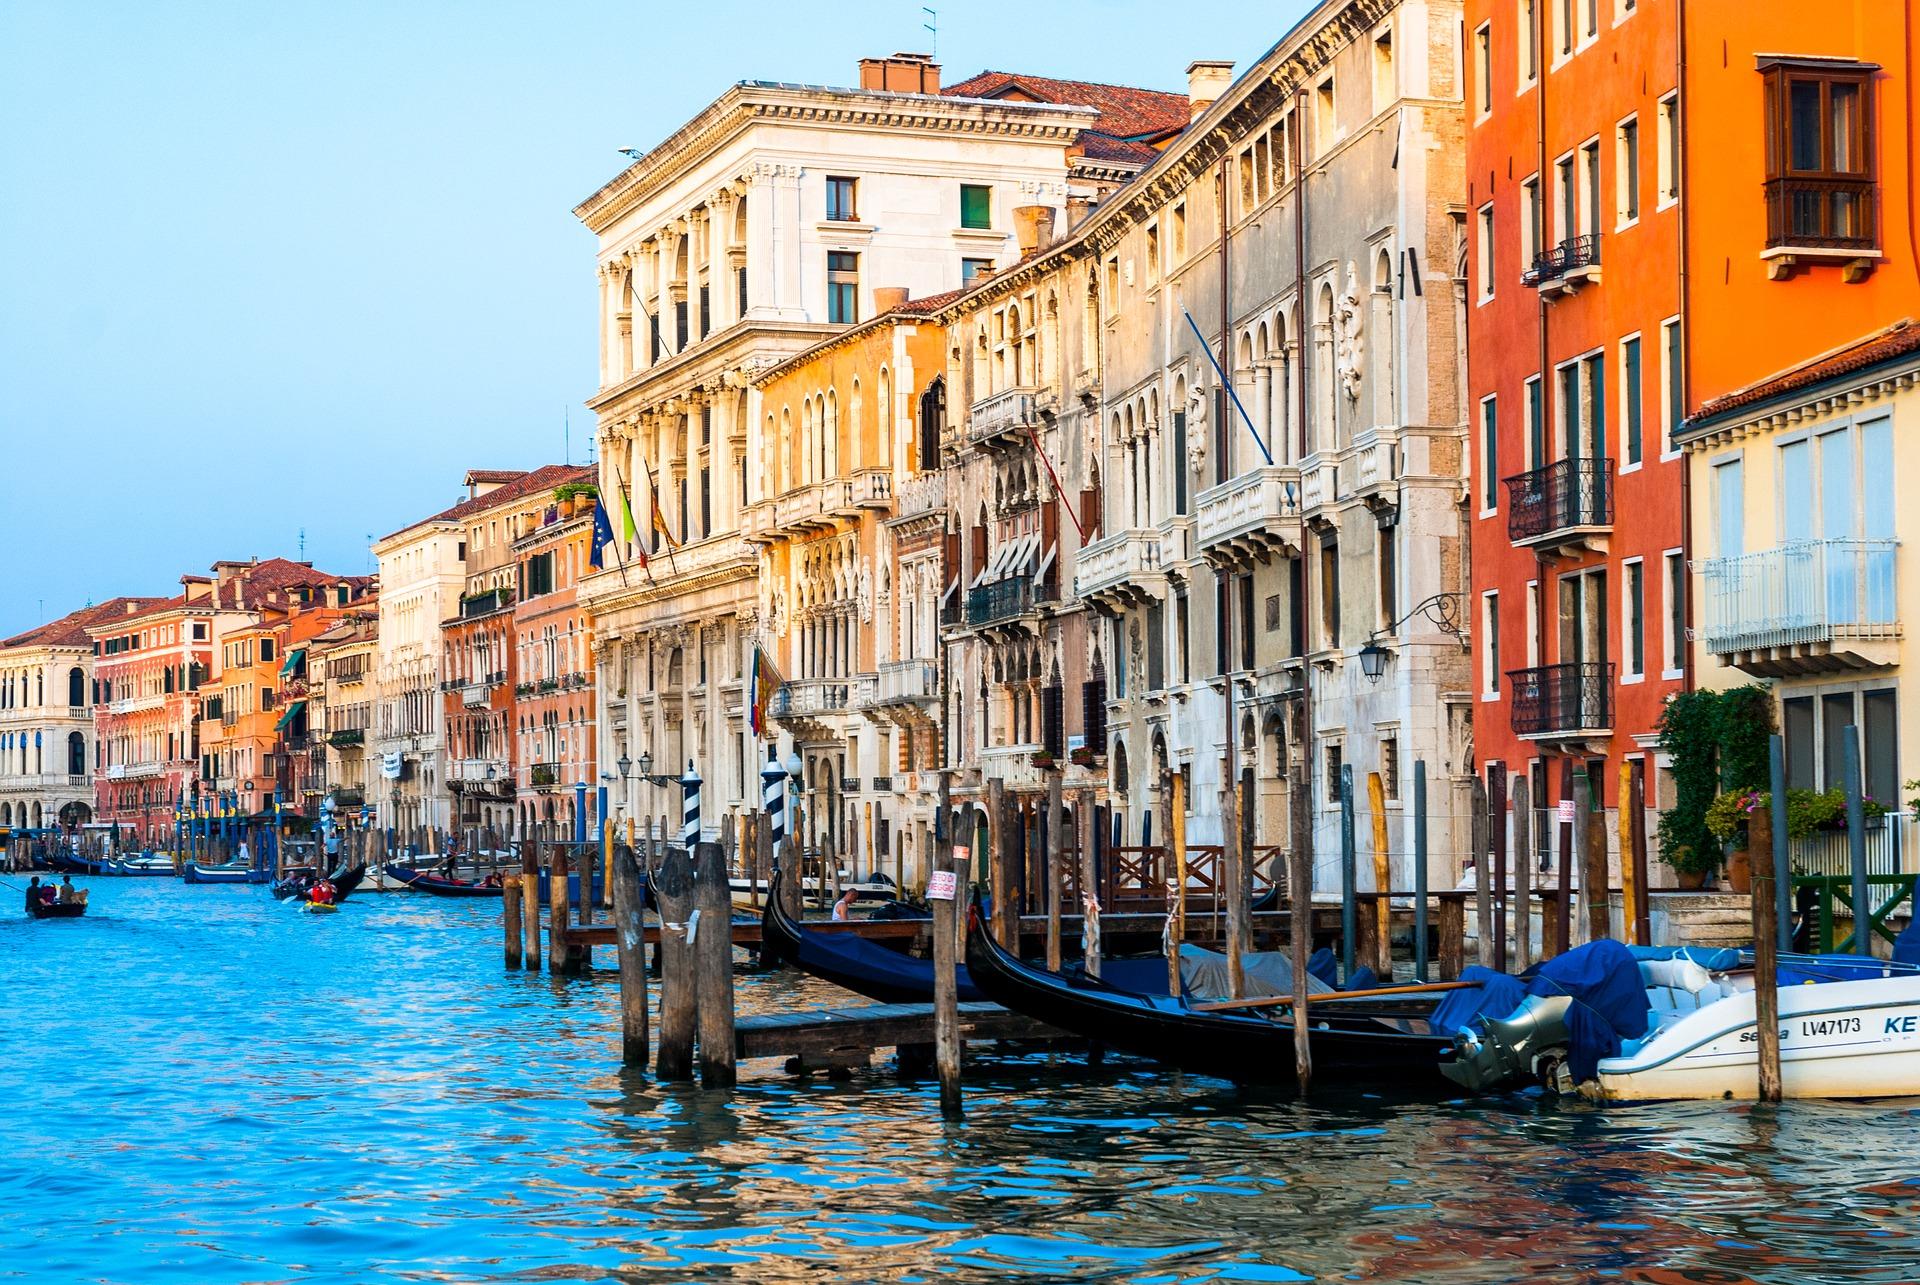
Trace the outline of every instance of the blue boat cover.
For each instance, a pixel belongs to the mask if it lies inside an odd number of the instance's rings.
[[[1920,965],[1920,914],[1915,914],[1894,941],[1892,949],[1892,958],[1895,962],[1913,965]]]
[[[803,962],[817,960],[824,968],[897,988],[923,989],[930,1000],[934,986],[934,965],[932,959],[917,959],[879,944],[851,934],[808,932],[802,935],[798,948]],[[964,963],[957,966],[958,999],[963,1002],[984,1001],[987,997],[974,987]]]
[[[1337,958],[1331,948],[1323,947],[1318,949],[1310,956],[1307,966],[1309,975],[1317,978],[1332,988],[1338,988]]]
[[[1542,963],[1527,989],[1528,995],[1547,996],[1565,995],[1573,999],[1566,1016],[1569,1039],[1568,1067],[1577,1083],[1594,1077],[1599,1059],[1618,1055],[1623,1041],[1642,1037],[1647,1032],[1651,1008],[1634,953],[1617,941],[1602,938]]]
[[[1462,970],[1459,981],[1476,985],[1474,989],[1462,989],[1448,993],[1430,1019],[1430,1028],[1437,1034],[1452,1035],[1470,1026],[1475,1019],[1483,1017],[1504,1017],[1514,1011],[1526,996],[1526,986],[1518,979],[1483,966],[1470,966]]]
[[[1694,946],[1643,946],[1631,945],[1627,947],[1634,960],[1663,961],[1682,959],[1695,963],[1711,972],[1721,972],[1733,970],[1751,962],[1751,958],[1743,958],[1747,953],[1735,948],[1710,948]]]

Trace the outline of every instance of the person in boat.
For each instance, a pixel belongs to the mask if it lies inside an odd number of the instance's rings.
[[[79,900],[78,891],[72,883],[70,875],[64,875],[57,891],[57,900],[61,903],[71,903]]]
[[[42,903],[41,886],[40,878],[36,875],[32,879],[26,890],[25,897],[26,908],[29,912]]]
[[[334,904],[337,894],[334,886],[328,878],[321,876],[308,891],[308,899],[315,904],[329,905]]]
[[[831,915],[832,920],[839,922],[845,922],[852,918],[852,908],[857,896],[857,888],[848,888],[834,904]]]

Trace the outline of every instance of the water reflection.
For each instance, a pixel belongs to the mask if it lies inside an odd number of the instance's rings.
[[[966,1124],[942,1124],[930,1088],[876,1071],[845,1084],[791,1081],[761,1062],[732,1096],[657,1083],[613,1066],[616,993],[606,978],[570,983],[499,968],[496,908],[399,896],[355,902],[332,919],[292,915],[253,890],[153,883],[99,884],[91,917],[74,925],[0,921],[0,964],[15,1010],[64,1019],[11,1024],[2,1047],[11,1096],[0,1153],[0,1280],[223,1281],[615,1280],[1214,1281],[1899,1281],[1920,1278],[1920,1112],[1911,1104],[1604,1108],[1525,1095],[1491,1103],[1399,1102],[1329,1091],[1304,1102],[1119,1060],[1098,1068],[1043,1054],[971,1064]],[[836,1002],[832,989],[786,973],[739,979],[747,1011]]]

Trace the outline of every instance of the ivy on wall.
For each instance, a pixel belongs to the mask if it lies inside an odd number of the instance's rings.
[[[1659,728],[1659,748],[1668,755],[1675,793],[1673,806],[1661,814],[1658,830],[1660,859],[1681,873],[1707,873],[1719,868],[1723,845],[1707,823],[1707,812],[1724,790],[1765,790],[1769,784],[1769,738],[1776,729],[1772,696],[1764,685],[1748,685],[1736,688],[1675,693],[1664,705]]]

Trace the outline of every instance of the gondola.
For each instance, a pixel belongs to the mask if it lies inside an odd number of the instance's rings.
[[[883,1003],[928,1003],[934,999],[934,973],[932,960],[915,958],[850,933],[833,933],[813,931],[787,914],[779,895],[780,874],[775,873],[762,914],[762,957],[784,960],[806,973]],[[966,1002],[987,999],[972,982],[964,965],[956,968],[959,1000]]]
[[[276,899],[284,900],[304,894],[313,885],[315,874],[311,867],[292,871],[283,879],[272,885],[271,892]],[[334,888],[336,902],[342,901],[361,884],[367,872],[365,863],[344,868],[328,877]]]
[[[33,919],[61,919],[78,918],[84,916],[87,906],[86,900],[42,903],[28,905],[28,912]]]
[[[987,999],[1073,1034],[1185,1070],[1245,1082],[1291,1083],[1294,1077],[1293,1025],[1285,1016],[1261,1016],[1258,1011],[1204,1011],[1183,998],[1130,992],[1092,978],[1069,978],[1028,967],[991,940],[976,911],[969,925],[966,952],[969,975]],[[1313,1006],[1310,1047],[1315,1074],[1341,1083],[1400,1080],[1442,1085],[1437,1063],[1452,1042],[1444,1035],[1430,1033],[1424,1018],[1438,998],[1394,996]]]
[[[387,874],[412,889],[446,897],[499,897],[503,895],[504,880],[495,875],[495,882],[472,882],[433,876],[398,863],[392,863],[385,867]]]

